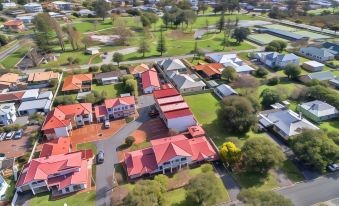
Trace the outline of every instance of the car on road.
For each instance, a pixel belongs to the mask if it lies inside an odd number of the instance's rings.
[[[330,164],[328,167],[328,169],[332,172],[339,171],[339,164]]]
[[[21,139],[23,134],[23,130],[21,129],[19,129],[19,130],[15,132],[14,137],[14,139]]]
[[[109,120],[105,120],[104,123],[104,128],[106,128],[106,129],[110,128],[110,124]]]
[[[6,157],[4,153],[0,153],[0,160],[4,160]]]
[[[7,133],[5,137],[5,140],[11,140],[13,137],[15,133],[14,131]]]
[[[6,133],[1,133],[0,136],[0,141],[3,141],[6,135]]]
[[[105,152],[101,151],[96,155],[96,163],[98,164],[102,164],[104,161],[104,153]]]

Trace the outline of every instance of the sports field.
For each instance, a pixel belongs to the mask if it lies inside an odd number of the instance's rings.
[[[272,35],[263,33],[261,34],[253,34],[249,35],[248,39],[253,41],[259,44],[260,45],[264,45],[269,43],[274,40],[279,40],[283,41],[288,42],[288,40]]]
[[[263,26],[263,27],[271,29],[278,29],[280,30],[291,31],[291,32],[299,30],[297,28],[286,26],[278,24],[270,24],[272,25],[267,25]]]
[[[317,33],[304,30],[301,30],[293,32],[294,33],[308,37],[312,39],[325,39],[330,38],[332,37],[321,34]]]

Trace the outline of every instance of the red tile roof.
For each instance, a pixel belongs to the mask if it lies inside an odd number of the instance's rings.
[[[107,114],[107,110],[105,106],[101,105],[98,106],[97,106],[94,108],[95,112],[95,114],[96,118],[103,117],[103,116],[107,116],[108,112]]]
[[[58,185],[59,189],[65,188],[69,185],[74,184],[85,184],[87,181],[87,169],[88,161],[82,159],[82,152],[80,151],[78,152],[55,155],[33,159],[30,163],[26,164],[22,172],[16,185],[18,187],[25,185],[33,181],[40,180],[48,180],[48,184],[51,186],[54,185]],[[68,174],[54,178],[49,178],[52,174],[68,171],[70,172]],[[73,172],[70,171],[73,170]]]
[[[181,117],[192,115],[193,115],[191,111],[188,109],[184,109],[180,110],[177,110],[164,113],[164,115],[166,118],[167,119],[171,119]]]
[[[216,159],[217,155],[212,147],[205,137],[201,137],[190,139],[181,134],[175,136],[153,140],[151,142],[152,147],[141,150],[126,153],[125,158],[125,162],[128,176],[135,175],[140,175],[152,172],[153,171],[158,168],[158,166],[178,156],[190,157],[192,161],[200,161],[206,159]]]
[[[143,72],[141,77],[142,79],[142,83],[143,89],[147,89],[148,87],[152,87],[151,86],[160,88],[160,84],[157,72],[154,70],[153,69]]]
[[[62,91],[66,91],[79,90],[83,87],[83,83],[81,82],[88,81],[92,81],[93,76],[90,72],[90,74],[78,74],[67,77],[64,79],[64,83],[62,89]]]
[[[43,144],[42,149],[42,150],[39,157],[45,157],[53,155],[65,154],[69,152],[70,148],[70,138],[66,137],[60,137],[60,138],[53,140],[47,143]]]
[[[12,92],[14,93],[10,93],[0,94],[0,102],[16,101],[18,101],[22,99],[22,98],[25,93],[26,92]]]
[[[134,96],[128,96],[126,97],[122,97],[116,98],[105,100],[105,104],[104,102],[106,108],[110,108],[115,107],[119,105],[135,105],[135,101]]]
[[[205,133],[204,129],[200,126],[196,125],[198,126],[192,126],[188,128],[188,130],[192,137],[197,137],[205,135]]]
[[[194,66],[193,68],[198,71],[203,71],[206,75],[211,76],[217,74],[221,74],[221,69],[224,68],[223,64],[217,63],[208,63],[210,64],[205,64]]]
[[[156,100],[157,99],[167,97],[169,97],[179,95],[178,91],[174,88],[169,88],[167,89],[157,90],[153,92],[153,94]]]
[[[77,103],[79,104],[62,105],[58,106],[47,115],[45,122],[42,128],[42,130],[46,130],[63,127],[69,126],[71,122],[73,122],[75,116],[78,115],[91,114],[92,112],[92,104],[90,103]]]
[[[23,24],[23,21],[21,20],[10,20],[6,22],[2,25],[7,26],[19,26]]]

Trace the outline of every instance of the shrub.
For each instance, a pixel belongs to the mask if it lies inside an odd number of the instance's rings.
[[[213,168],[211,164],[203,164],[201,167],[201,171],[204,173],[206,173],[214,170],[213,169]]]
[[[278,77],[272,77],[274,78],[270,78],[267,83],[268,85],[273,86],[279,84],[280,80]]]
[[[92,66],[90,67],[89,68],[89,72],[98,72],[99,71],[99,67],[97,66]]]
[[[133,121],[135,119],[132,117],[126,117],[125,119],[126,123],[129,123]]]
[[[255,76],[261,78],[265,77],[268,73],[269,72],[265,69],[261,67],[255,71],[254,74]]]
[[[130,146],[135,142],[135,138],[132,136],[128,136],[125,140],[125,144],[129,146]]]

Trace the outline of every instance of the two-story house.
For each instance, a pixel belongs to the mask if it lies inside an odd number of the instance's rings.
[[[79,103],[77,104],[65,105],[61,105],[57,107],[48,114],[45,121],[43,127],[42,125],[42,130],[47,139],[53,139],[61,137],[70,136],[70,133],[74,127],[80,127],[86,124],[89,124],[93,122],[92,107],[92,103]]]
[[[62,86],[62,91],[66,93],[74,93],[90,91],[91,89],[92,80],[93,76],[92,74],[77,74],[75,75],[69,76],[64,79],[63,88]]]
[[[1,104],[0,107],[0,125],[8,125],[14,123],[17,117],[16,115],[16,111],[15,104],[13,103],[7,103],[5,104]]]
[[[264,52],[262,53],[258,53],[256,56],[256,58],[269,67],[276,67],[283,68],[287,65],[290,64],[294,64],[299,65],[300,59],[301,58],[292,53],[284,54],[280,54],[276,52]]]
[[[127,97],[122,97],[110,99],[105,100],[104,105],[97,106],[94,108],[95,112],[95,115],[98,122],[101,122],[105,120],[112,119],[127,117],[135,113],[136,109],[136,105],[135,101],[134,96],[125,96]]]
[[[205,136],[189,139],[181,134],[175,136],[153,140],[151,140],[151,147],[126,153],[125,156],[125,168],[130,179],[134,179],[143,176],[147,176],[158,173],[172,173],[184,167],[186,167],[192,164],[197,164],[208,161],[212,161],[218,159],[217,154],[206,138]]]
[[[310,47],[306,47],[304,48],[300,48],[299,53],[308,58],[319,61],[323,62],[326,61],[334,59],[335,55],[329,51],[329,50],[325,48]]]

